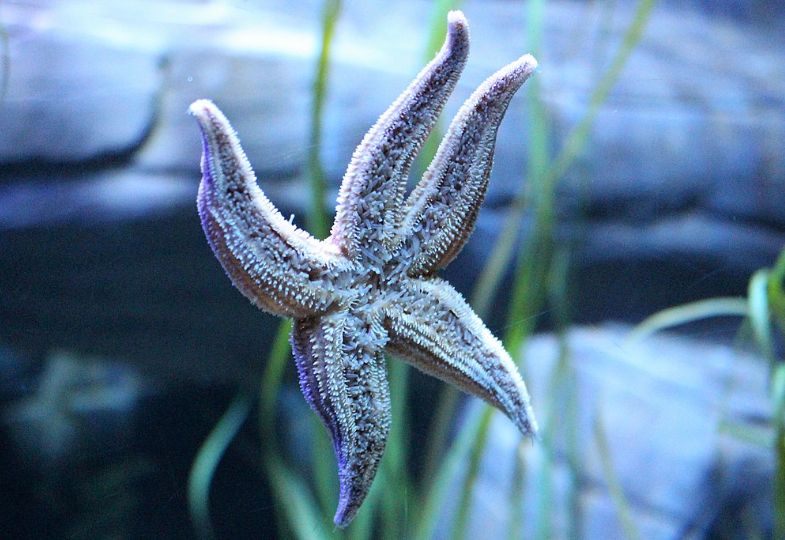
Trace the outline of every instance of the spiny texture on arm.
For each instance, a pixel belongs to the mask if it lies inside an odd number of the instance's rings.
[[[454,88],[466,61],[469,47],[468,25],[461,12],[450,12],[447,38],[436,58],[423,69],[409,86],[371,128],[355,151],[344,177],[339,194],[336,216],[331,235],[334,241],[352,258],[362,257],[369,248],[384,249],[394,237],[401,218],[401,205],[411,164],[434,125],[447,99]],[[385,256],[370,253],[372,259]]]
[[[525,82],[538,65],[531,55],[527,55],[504,67],[484,82],[463,105],[452,122],[431,164],[407,201],[408,212],[404,220],[402,234],[409,250],[416,253],[408,273],[413,276],[430,274],[447,265],[459,253],[472,231],[486,190],[492,164],[497,130],[511,99],[520,86]]]
[[[336,525],[345,526],[352,520],[370,488],[384,450],[390,426],[390,404],[385,362],[381,350],[372,340],[363,339],[368,331],[363,321],[346,313],[337,313],[316,319],[301,319],[296,322],[291,341],[303,393],[314,411],[318,413],[331,435],[338,463],[340,491],[338,507],[334,519]]]
[[[525,385],[512,360],[500,342],[491,333],[458,292],[445,281],[437,278],[408,280],[397,303],[388,309],[385,324],[390,338],[386,349],[421,370],[484,400],[504,412],[516,425],[524,435],[533,435],[537,429]]]
[[[283,316],[304,316],[322,311],[336,301],[325,278],[343,262],[324,245],[286,220],[258,187],[254,174],[235,133],[225,116],[209,100],[199,100],[191,105],[190,111],[200,125],[204,150],[202,162],[203,179],[199,188],[197,204],[203,227],[211,248],[236,287],[257,306],[271,313]]]

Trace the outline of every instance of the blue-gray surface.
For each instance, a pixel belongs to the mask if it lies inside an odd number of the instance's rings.
[[[532,389],[532,401],[545,423],[542,434],[547,443],[522,446],[513,426],[498,414],[493,421],[487,450],[478,475],[467,538],[500,538],[508,530],[511,508],[509,496],[516,456],[525,455],[526,495],[518,501],[524,514],[524,537],[535,537],[535,531],[550,531],[545,537],[552,538],[577,538],[630,538],[623,515],[626,510],[639,537],[651,540],[681,538],[747,538],[756,535],[771,537],[773,457],[769,444],[773,432],[765,424],[771,418],[767,388],[768,366],[763,359],[732,347],[666,334],[630,342],[628,326],[575,327],[566,335],[569,351],[565,365],[558,338],[548,335],[534,337],[526,348],[525,373]],[[627,507],[623,512],[610,495],[608,465],[620,487]]]
[[[121,355],[154,365],[166,355],[166,373],[235,378],[258,366],[270,320],[263,318],[230,289],[202,239],[193,205],[198,178],[199,143],[194,122],[184,112],[193,98],[213,98],[231,118],[269,196],[301,223],[307,199],[305,175],[310,98],[318,31],[318,4],[201,2],[72,2],[10,3],[1,11],[9,45],[9,76],[0,125],[0,286],[5,296],[0,312],[0,339],[34,348],[60,346]],[[778,12],[764,18],[751,8],[747,20],[713,16],[669,3],[656,7],[644,36],[598,116],[588,145],[558,187],[558,239],[572,249],[578,319],[636,319],[658,308],[699,296],[743,292],[749,273],[771,262],[785,241],[785,41]],[[333,196],[350,153],[364,131],[420,67],[429,18],[429,3],[405,2],[390,10],[381,5],[347,5],[337,28],[321,152]],[[584,113],[590,95],[631,19],[631,3],[608,6],[556,1],[547,4],[537,80],[551,130],[550,145],[555,152]],[[512,196],[524,186],[529,128],[525,93],[514,101],[499,134],[495,170],[475,235],[449,276],[467,291],[485,261]],[[525,7],[501,1],[465,6],[473,34],[471,59],[447,114],[490,72],[527,50]],[[527,218],[521,225],[524,239],[531,226]]]

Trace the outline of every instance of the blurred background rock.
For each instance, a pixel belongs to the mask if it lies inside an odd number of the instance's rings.
[[[257,384],[276,320],[256,310],[230,286],[204,240],[195,209],[200,149],[196,126],[185,109],[196,98],[212,98],[234,123],[266,194],[302,227],[306,205],[310,102],[319,35],[320,1],[7,1],[0,5],[3,63],[0,103],[0,344],[4,468],[14,480],[5,512],[20,534],[51,532],[95,537],[68,516],[91,516],[91,481],[118,477],[116,491],[136,495],[117,504],[133,521],[128,537],[148,531],[188,537],[184,476],[196,449],[236,386]],[[556,202],[558,243],[570,250],[571,310],[575,322],[638,321],[661,308],[709,296],[744,295],[751,272],[771,264],[785,244],[785,10],[780,1],[660,1],[609,98],[601,105],[586,148],[559,183]],[[330,208],[343,170],[364,132],[421,67],[433,4],[408,0],[399,3],[346,2],[336,31],[320,152],[328,180]],[[585,112],[589,96],[631,18],[633,1],[547,1],[538,77],[554,150]],[[467,294],[475,281],[516,192],[525,187],[529,117],[524,92],[513,103],[500,130],[490,190],[473,238],[446,276]],[[447,118],[488,74],[527,50],[525,10],[521,1],[477,0],[462,3],[472,28],[472,54],[446,114]],[[237,509],[236,528],[253,536],[264,530],[264,482],[247,470],[255,431],[246,425],[245,447],[228,457],[228,493],[216,497],[216,505]],[[736,327],[731,323],[700,328],[702,340],[730,344]],[[490,324],[496,331],[503,322],[507,295],[500,293]],[[709,474],[717,463],[708,458],[685,465],[694,475]],[[522,244],[532,228],[530,215],[520,223]],[[693,352],[680,359],[701,370]],[[234,508],[241,492],[248,505]],[[151,510],[164,499],[171,508]]]

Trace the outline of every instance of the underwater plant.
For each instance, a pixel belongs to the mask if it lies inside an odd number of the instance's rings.
[[[770,421],[773,433],[763,444],[771,447],[774,457],[775,468],[773,483],[773,529],[775,538],[785,538],[785,363],[775,344],[785,342],[785,248],[780,253],[772,268],[760,268],[750,278],[746,297],[717,297],[700,300],[668,308],[652,314],[634,328],[629,335],[629,340],[639,340],[662,330],[714,317],[742,317],[745,324],[740,330],[750,331],[755,346],[768,363],[770,371],[770,397],[772,416]]]

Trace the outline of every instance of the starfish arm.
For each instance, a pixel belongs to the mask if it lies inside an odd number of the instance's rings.
[[[336,301],[326,283],[330,270],[348,262],[330,244],[320,242],[286,220],[258,187],[251,167],[228,120],[214,104],[207,100],[193,102],[189,110],[199,123],[203,141],[202,175],[197,201],[201,222],[211,248],[235,286],[260,309],[282,316],[307,316],[323,311]]]
[[[334,519],[336,526],[345,527],[351,521],[365,498],[374,478],[387,441],[390,423],[390,400],[383,353],[368,338],[369,330],[357,319],[341,311],[327,316],[296,320],[291,340],[302,392],[312,408],[321,418],[331,435],[338,465],[340,490],[338,507]],[[377,325],[376,332],[383,332],[381,325]]]
[[[514,94],[536,68],[537,62],[532,56],[527,55],[506,66],[487,79],[473,94],[462,107],[451,124],[432,162],[407,202],[408,210],[402,225],[403,249],[415,255],[408,272],[411,276],[428,275],[445,266],[459,253],[472,231],[487,187],[492,165],[497,129]]]
[[[386,350],[421,370],[484,400],[504,412],[516,425],[524,435],[535,435],[537,428],[525,385],[511,358],[502,345],[491,333],[458,292],[445,281],[438,278],[410,279],[402,288],[400,302],[388,309],[385,325],[390,335]]]
[[[360,257],[375,261],[382,257],[378,251],[391,242],[402,217],[401,207],[406,187],[407,176],[413,160],[436,121],[443,106],[453,89],[465,64],[469,48],[468,25],[461,11],[452,11],[448,16],[448,31],[446,40],[439,54],[423,69],[409,86],[371,128],[355,151],[341,185],[331,237],[353,260]],[[378,246],[372,250],[365,246]]]

